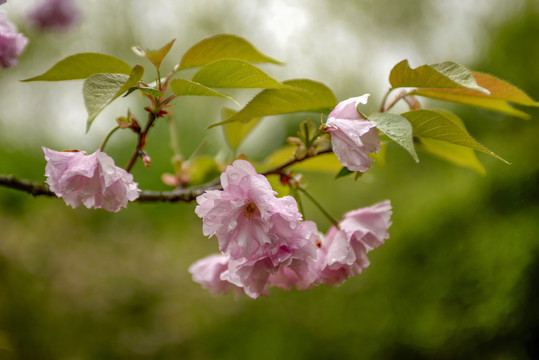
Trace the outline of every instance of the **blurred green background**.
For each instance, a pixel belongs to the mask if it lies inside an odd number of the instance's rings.
[[[533,359],[539,357],[539,110],[527,109],[533,120],[527,121],[467,107],[425,102],[451,109],[463,118],[471,133],[481,142],[513,164],[509,166],[482,154],[478,155],[488,171],[486,177],[420,153],[421,161],[417,166],[402,149],[390,145],[385,166],[378,164],[356,183],[350,177],[334,181],[334,174],[305,174],[312,192],[337,217],[349,210],[390,198],[394,213],[388,242],[369,255],[371,266],[361,275],[336,288],[320,287],[304,292],[273,289],[270,296],[254,300],[229,296],[214,297],[191,280],[187,270],[192,262],[217,250],[216,240],[204,238],[193,204],[132,204],[117,214],[69,208],[60,200],[32,196],[0,187],[0,359]],[[81,23],[65,33],[43,33],[25,26],[25,14],[35,1],[9,1],[0,7],[31,40],[17,68],[0,71],[0,173],[42,181],[45,163],[40,147],[93,150],[127,105],[143,118],[141,98],[123,99],[99,116],[89,133],[84,135],[85,113],[79,81],[60,83],[18,83],[22,79],[41,73],[64,56],[83,51],[104,52],[124,59],[133,65],[142,61],[129,51],[136,44],[155,49],[176,37],[176,43],[163,67],[169,70],[188,47],[206,36],[227,32],[247,38],[263,52],[287,63],[284,67],[267,66],[263,69],[280,80],[305,77],[325,82],[341,100],[371,91],[371,109],[375,109],[388,85],[388,73],[394,64],[407,57],[413,66],[454,59],[475,70],[492,73],[515,84],[539,100],[539,8],[536,1],[345,1],[101,1],[76,2],[82,13]],[[188,157],[207,135],[213,152],[222,144],[220,129],[204,130],[208,124],[218,121],[222,100],[184,98],[172,108],[182,152]],[[164,121],[151,133],[147,149],[154,162],[147,170],[138,162],[133,173],[143,189],[166,189],[159,176],[171,170],[168,130]],[[275,147],[303,116],[266,118],[251,143],[260,144],[265,151]],[[136,139],[124,134],[113,138],[107,151],[121,164],[126,162]],[[309,205],[305,213],[325,231],[329,223]],[[254,157],[261,155],[253,146],[243,149]]]

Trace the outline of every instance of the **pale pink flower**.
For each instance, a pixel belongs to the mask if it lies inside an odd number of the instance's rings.
[[[272,229],[273,224],[298,222],[301,218],[294,199],[290,197],[278,199],[265,176],[258,174],[252,165],[244,160],[236,160],[221,176],[221,184],[224,190],[210,190],[196,198],[199,205],[195,209],[196,214],[203,219],[203,232],[205,236],[217,236],[220,251],[233,257],[255,257],[266,252],[268,248],[272,249],[279,246],[280,240]]]
[[[242,288],[248,297],[255,298],[267,294],[269,286],[274,286],[289,289],[292,285],[299,289],[309,288],[314,280],[312,268],[315,264],[317,248],[312,234],[317,234],[316,224],[310,221],[305,221],[297,223],[295,228],[288,227],[286,235],[281,233],[280,238],[281,245],[259,256],[250,258],[242,257],[229,260],[228,270],[220,277]],[[279,233],[276,229],[271,230]]]
[[[332,227],[322,242],[315,268],[318,274],[315,284],[340,284],[350,277],[358,275],[370,265],[367,255],[369,251],[382,245],[389,235],[387,230],[391,224],[390,219],[392,212],[389,200],[367,207],[359,209],[346,213],[338,228]]]
[[[90,155],[78,151],[58,152],[43,147],[47,164],[45,170],[45,175],[51,191],[63,199],[69,205],[75,208],[82,204],[88,208],[102,208],[108,211],[117,212],[122,207],[126,207],[127,203],[136,199],[139,195],[137,184],[133,182],[133,176],[115,165],[112,158],[99,150]]]
[[[293,259],[288,266],[279,268],[277,272],[271,274],[267,282],[272,286],[278,287],[289,290],[294,286],[299,290],[303,290],[311,288],[318,275],[315,268],[316,263],[311,261],[307,262]],[[299,234],[307,240],[309,244],[315,245],[308,247],[309,251],[314,251],[314,257],[315,259],[319,250],[317,246],[321,246],[321,236],[318,231],[316,223],[309,221],[302,221],[298,230]],[[305,256],[310,259],[313,255],[312,252]]]
[[[329,115],[325,125],[324,130],[330,133],[333,151],[343,165],[352,171],[359,171],[363,172],[370,168],[372,160],[369,156],[369,154],[380,150],[380,142],[378,132],[374,123],[366,119],[358,112],[357,108],[358,104],[366,104],[369,94],[366,94],[359,97],[351,98],[347,100],[340,102]]]
[[[235,289],[239,290],[239,288],[228,281],[221,279],[223,272],[227,271],[229,259],[227,256],[220,254],[214,254],[199,260],[190,266],[189,271],[192,275],[193,281],[200,283],[205,288],[210,291],[213,295],[223,294]]]
[[[38,4],[29,12],[28,17],[30,22],[33,26],[44,30],[49,29],[64,30],[71,26],[78,20],[80,15],[72,0],[43,0]]]
[[[302,216],[299,212],[295,199],[289,196],[277,198],[268,181],[263,175],[258,174],[252,165],[244,160],[236,160],[220,177],[223,190],[210,190],[197,198],[198,205],[195,210],[196,214],[203,219],[203,235],[217,237],[220,251],[229,257],[228,269],[221,275],[221,279],[226,280],[242,288],[248,296],[255,298],[267,292],[267,284],[269,276],[278,272],[280,268],[291,266],[301,275],[307,273],[310,265],[314,264],[316,257],[316,245],[312,239],[309,222],[301,221]]]
[[[0,67],[5,68],[14,67],[17,63],[17,59],[28,43],[28,39],[23,35],[17,32],[16,27],[7,18],[5,13],[0,12]]]

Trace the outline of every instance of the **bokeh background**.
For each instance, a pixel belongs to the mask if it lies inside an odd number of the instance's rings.
[[[527,121],[477,109],[437,102],[425,103],[455,110],[478,140],[513,164],[508,165],[479,153],[487,172],[486,177],[420,153],[421,162],[417,164],[398,146],[389,146],[385,165],[378,164],[357,182],[348,177],[334,182],[334,173],[305,173],[311,192],[337,217],[352,209],[390,198],[394,211],[390,239],[380,248],[370,253],[371,266],[361,275],[334,289],[323,286],[304,292],[273,289],[268,297],[253,300],[230,295],[214,297],[191,280],[187,270],[192,262],[217,250],[216,240],[204,238],[193,204],[132,204],[118,214],[69,208],[59,199],[39,198],[0,187],[0,359],[517,359],[539,358],[539,110],[526,109],[533,117]],[[84,133],[86,115],[81,93],[82,81],[55,83],[19,83],[21,79],[40,74],[61,58],[77,52],[101,52],[120,57],[133,65],[144,62],[130,51],[132,44],[155,49],[176,37],[176,42],[162,68],[170,70],[193,43],[217,33],[232,33],[246,38],[264,53],[285,62],[286,66],[264,65],[264,70],[277,79],[308,78],[326,83],[340,100],[371,92],[370,109],[376,109],[387,87],[390,68],[405,57],[413,65],[453,60],[512,82],[539,100],[539,4],[533,0],[438,1],[434,0],[189,1],[139,0],[92,0],[75,2],[81,13],[80,22],[66,31],[41,32],[27,25],[26,14],[38,1],[10,0],[0,8],[31,40],[17,67],[0,72],[0,173],[42,181],[45,163],[40,147],[93,151],[127,106],[143,119],[143,99],[135,96],[119,100],[99,116],[88,134]],[[215,154],[223,144],[220,129],[204,130],[208,124],[219,121],[223,100],[186,98],[178,100],[172,111],[182,154],[187,158],[205,137],[209,139],[208,153]],[[172,172],[168,128],[164,121],[151,132],[147,150],[154,161],[147,170],[139,162],[132,171],[143,189],[168,189],[160,180],[162,172]],[[305,115],[266,118],[242,151],[256,159],[277,146]],[[120,165],[127,161],[136,139],[123,134],[112,138],[108,151]],[[306,215],[326,231],[328,223],[316,209],[307,205]],[[151,81],[150,66],[145,75]],[[239,97],[248,100],[252,92]]]

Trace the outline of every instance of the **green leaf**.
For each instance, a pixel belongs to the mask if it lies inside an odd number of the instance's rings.
[[[36,81],[56,81],[80,79],[85,79],[97,73],[105,73],[130,74],[132,70],[131,66],[118,58],[108,55],[96,53],[79,53],[65,58],[57,63],[50,69],[44,73],[38,76],[23,80],[23,82]]]
[[[427,110],[423,109],[400,114],[404,117],[412,124],[413,130],[413,135],[422,138],[430,138],[466,147],[486,153],[504,162],[509,163],[482,145],[469,134],[460,118],[450,112],[438,110]]]
[[[376,113],[369,115],[368,119],[376,124],[377,128],[392,140],[407,150],[415,161],[419,163],[419,160],[414,147],[412,126],[407,119],[399,115],[391,113]]]
[[[451,61],[429,65],[424,65],[414,69],[411,68],[407,60],[403,60],[394,67],[391,71],[389,80],[393,88],[408,87],[446,89],[471,89],[481,93],[489,94],[488,90],[478,85],[471,71],[459,64]]]
[[[190,48],[183,56],[179,65],[179,69],[201,66],[211,63],[217,60],[229,58],[240,59],[253,63],[261,63],[268,62],[278,64],[282,63],[259,52],[254,46],[244,39],[235,35],[221,34],[204,39]]]
[[[483,165],[478,160],[474,151],[470,148],[457,145],[443,141],[427,138],[418,137],[418,146],[433,155],[459,166],[465,167],[473,170],[482,175],[486,175],[486,171]]]
[[[235,99],[230,96],[216,91],[196,82],[191,81],[183,79],[175,79],[170,82],[170,86],[172,90],[176,96],[204,96],[219,97],[228,99],[239,105]]]
[[[248,121],[253,118],[282,114],[307,111],[328,113],[331,109],[335,107],[337,102],[334,94],[329,88],[320,82],[304,79],[283,81],[284,85],[290,86],[284,89],[267,89],[262,91],[258,94],[241,110],[227,120],[211,125],[211,127],[237,121]]]
[[[479,85],[489,90],[490,95],[466,89],[455,89],[440,91],[429,89],[419,89],[413,92],[413,94],[475,106],[498,112],[523,118],[531,118],[528,114],[512,107],[509,103],[514,103],[527,106],[539,106],[539,104],[520,89],[507,82],[487,74],[477,72],[473,72],[473,76]]]
[[[139,56],[144,57],[154,64],[155,68],[160,68],[163,59],[167,55],[176,39],[174,39],[159,49],[155,50],[145,50],[139,46],[135,46],[131,49]]]
[[[129,76],[124,74],[95,74],[86,79],[83,85],[83,96],[88,115],[86,131],[88,131],[94,119],[105,107],[140,81],[144,72],[144,68],[136,64]]]
[[[354,173],[355,172],[350,170],[346,167],[342,167],[342,168],[336,176],[336,179],[350,175]]]
[[[265,89],[286,88],[286,86],[267,75],[265,72],[243,60],[233,59],[222,59],[204,66],[193,76],[192,80],[212,88],[258,88]]]
[[[222,127],[225,139],[227,143],[232,150],[236,150],[244,139],[259,122],[262,118],[254,118],[249,121],[245,122],[236,122],[227,124]],[[221,118],[226,119],[234,115],[237,111],[227,108],[223,108]]]

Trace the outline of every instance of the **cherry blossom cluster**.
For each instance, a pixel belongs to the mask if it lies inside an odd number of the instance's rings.
[[[215,295],[233,290],[243,292],[251,298],[267,295],[271,286],[289,289],[294,286],[301,290],[320,284],[340,284],[350,277],[360,274],[369,264],[366,253],[380,246],[389,236],[387,230],[390,225],[391,207],[389,201],[346,213],[338,227],[333,226],[326,236],[320,234],[314,222],[303,220],[295,199],[289,195],[278,199],[264,175],[258,174],[253,166],[245,160],[236,160],[221,176],[222,190],[210,190],[197,198],[196,214],[203,219],[203,233],[207,236],[217,236],[220,254],[211,255],[194,263],[189,269],[194,279]]]
[[[221,254],[213,254],[194,263],[189,270],[195,280],[215,295],[232,291],[239,293],[243,292],[252,299],[267,294],[270,287],[308,289],[320,284],[335,285],[342,284],[346,279],[359,274],[370,265],[366,254],[371,250],[380,246],[389,236],[387,230],[390,225],[391,203],[387,201],[346,213],[337,226],[333,226],[326,235],[320,234],[314,222],[303,220],[295,199],[289,195],[278,199],[265,176],[258,174],[253,166],[245,160],[236,160],[221,176],[222,190],[209,190],[197,198],[196,214],[203,219],[203,234],[210,237],[216,236]],[[366,103],[368,95],[342,101],[330,114],[323,128],[330,133],[334,151],[342,164],[355,171],[366,171],[370,166],[371,160],[368,154],[379,150],[380,144],[377,130],[374,124],[361,116],[356,106]]]

